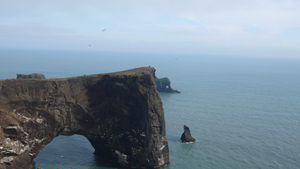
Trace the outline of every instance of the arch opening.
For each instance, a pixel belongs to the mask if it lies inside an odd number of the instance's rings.
[[[93,154],[95,150],[92,146],[88,139],[85,136],[76,134],[71,136],[67,136],[61,135],[54,138],[51,143],[50,143],[45,146],[34,160],[36,164],[35,167],[36,168],[40,167],[44,169],[62,168],[63,169],[83,169],[81,168],[90,169],[117,169],[111,164],[103,160],[99,157]]]

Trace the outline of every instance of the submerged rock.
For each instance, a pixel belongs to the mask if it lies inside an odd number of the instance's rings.
[[[164,78],[155,78],[155,82],[157,87],[157,90],[160,92],[175,93],[181,93],[180,91],[172,89],[170,83],[171,83],[169,79],[166,77]]]
[[[57,136],[62,135],[71,135],[75,134],[84,135],[95,149],[94,155],[98,155],[119,166],[127,168],[160,168],[170,164],[169,155],[168,142],[166,136],[164,113],[161,100],[154,81],[155,75],[155,69],[150,67],[144,67],[121,72],[76,77],[60,79],[31,79],[9,80],[0,80],[0,168],[13,169],[25,169],[32,168],[32,162],[39,152]]]
[[[42,74],[37,73],[33,73],[29,75],[19,74],[17,74],[17,79],[45,79],[45,76]]]
[[[195,142],[196,140],[196,139],[192,137],[190,132],[189,127],[188,128],[185,124],[184,126],[184,133],[182,133],[181,138],[182,143],[191,142]]]

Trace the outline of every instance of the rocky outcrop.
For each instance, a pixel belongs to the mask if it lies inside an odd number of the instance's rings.
[[[197,141],[196,140],[196,139],[192,137],[190,132],[189,127],[188,128],[185,124],[184,126],[184,133],[182,133],[181,138],[182,143],[193,142]]]
[[[17,79],[45,79],[45,76],[42,74],[37,73],[33,73],[29,75],[19,74],[17,74]]]
[[[24,79],[0,80],[0,168],[13,169],[25,169],[32,168],[33,160],[46,145],[51,142],[54,137],[61,135],[70,135],[77,134],[84,135],[95,149],[95,154],[100,156],[122,167],[129,168],[160,168],[169,164],[169,157],[168,142],[166,136],[164,113],[161,100],[154,81],[155,75],[155,69],[150,67],[144,67],[121,72],[76,77],[61,79]]]
[[[160,92],[175,93],[182,93],[179,91],[175,90],[171,88],[170,81],[167,77],[163,78],[155,78],[155,82],[157,87],[157,90]]]

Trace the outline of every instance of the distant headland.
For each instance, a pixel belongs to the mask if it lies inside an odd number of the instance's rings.
[[[42,74],[37,73],[33,73],[28,75],[22,74],[17,74],[17,79],[45,79],[45,76]]]

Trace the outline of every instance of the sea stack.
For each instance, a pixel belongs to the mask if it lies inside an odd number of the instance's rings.
[[[189,127],[188,128],[185,124],[184,126],[184,133],[182,133],[181,138],[182,143],[193,142],[197,141],[196,140],[196,139],[192,137],[190,132]]]

